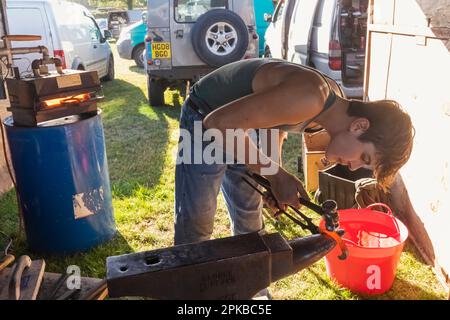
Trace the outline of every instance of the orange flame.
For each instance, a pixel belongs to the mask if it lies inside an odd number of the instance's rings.
[[[78,104],[82,102],[89,101],[90,97],[89,93],[84,93],[74,96],[67,97],[61,98],[51,99],[43,101],[42,104],[44,108],[51,108],[60,107],[61,105],[70,103],[71,104]]]

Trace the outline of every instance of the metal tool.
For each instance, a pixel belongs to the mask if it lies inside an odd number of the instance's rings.
[[[341,255],[337,257],[342,260],[346,259],[348,254],[348,250],[342,238],[345,232],[345,231],[339,228],[339,218],[336,201],[332,200],[327,200],[323,202],[321,206],[318,205],[300,197],[299,202],[303,205],[322,216],[325,222],[325,228],[324,229],[314,224],[311,218],[308,217],[295,207],[291,206],[288,207],[304,220],[302,221],[294,218],[284,210],[283,211],[277,201],[279,212],[284,214],[295,223],[305,230],[309,230],[313,234],[321,233],[333,238],[338,243],[341,250]],[[276,200],[272,192],[270,182],[265,178],[255,173],[247,172],[247,176],[258,184],[266,189],[272,196]],[[256,191],[262,195],[264,194],[244,177],[243,176],[243,180]]]
[[[8,253],[9,249],[10,250],[12,243],[12,238],[0,231],[0,235],[2,235],[6,239],[6,244],[3,251],[4,251],[2,256],[0,256],[0,272],[13,262],[15,259],[14,255]]]
[[[31,265],[32,261],[30,257],[25,255],[20,257],[19,258],[17,262],[13,268],[11,272],[10,283],[9,281],[8,292],[9,300],[19,300],[20,298],[20,292],[22,275],[25,269],[29,268]]]
[[[308,208],[324,217],[327,230],[332,231],[336,231],[339,227],[339,223],[337,209],[337,203],[333,200],[327,200],[320,206],[308,200],[302,198],[298,198],[300,203]],[[310,231],[314,234],[319,232],[319,227],[313,224],[312,219],[308,217],[299,210],[292,206],[288,206],[296,213],[306,222],[306,226],[302,226],[306,229]],[[270,183],[267,179],[259,175],[253,173],[247,172],[248,177],[267,190],[273,196]],[[258,189],[252,184],[244,177],[243,178],[244,181],[258,192],[262,194],[260,190]],[[281,212],[288,215],[285,211],[279,208]]]
[[[79,300],[103,300],[108,294],[108,288],[106,280],[102,280],[94,287],[82,296]]]
[[[8,89],[8,93],[11,105],[7,110],[12,112],[15,125],[36,127],[39,123],[55,119],[74,115],[87,114],[92,114],[97,112],[97,102],[103,98],[101,84],[96,71],[65,70],[64,74],[52,73],[45,76],[21,79],[7,78],[6,81]]]
[[[177,246],[145,252],[135,253],[107,258],[107,283],[110,297],[137,296],[161,299],[250,299],[259,291],[268,287],[271,283],[293,274],[311,265],[323,257],[336,246],[336,242],[333,238],[320,234],[313,235],[288,241],[278,233],[262,235],[258,233],[250,233],[236,236]]]
[[[304,215],[300,211],[296,210],[294,211],[298,214],[303,218],[306,223],[306,224],[299,220],[295,218],[284,210],[281,210],[279,207],[277,213],[281,213],[285,214],[288,218],[298,225],[302,227],[305,230],[309,230],[314,234],[320,233],[319,232],[318,227],[316,226],[312,223],[312,219],[309,218]],[[244,182],[245,182],[262,196],[264,196],[263,192],[262,192],[257,188],[250,183],[247,179],[243,177]]]
[[[54,119],[83,114],[90,115],[97,114],[97,102],[103,98],[101,84],[96,71],[69,70],[63,70],[62,61],[58,58],[50,56],[49,50],[46,46],[26,47],[12,47],[12,41],[37,41],[42,36],[30,35],[6,35],[0,39],[3,46],[0,50],[0,58],[7,57],[7,62],[8,76],[11,72],[15,76],[6,78],[8,96],[11,106],[6,109],[12,113],[15,126],[36,126],[40,123]],[[29,53],[41,53],[43,58],[32,60],[31,65],[33,72],[33,77],[22,77],[17,67],[13,67],[13,56]],[[3,85],[5,80],[0,74],[0,96],[5,97]],[[49,71],[48,65],[54,65],[57,72]]]
[[[66,281],[69,276],[69,274],[61,274],[55,284],[51,290],[49,295],[48,295],[47,299],[53,300],[57,298],[57,293],[62,286]]]
[[[49,300],[70,300],[74,298],[75,298],[75,296],[81,292],[81,289],[63,290],[62,289],[62,293],[58,295],[58,293],[63,286],[63,285],[67,283],[67,279],[69,278],[70,274],[61,274],[53,286],[50,290],[50,294],[46,295],[44,299]],[[67,289],[67,285],[66,288],[64,289]]]
[[[51,290],[50,293],[46,299],[51,300],[69,300],[81,291],[78,289],[70,290],[66,291],[59,295],[57,295],[58,292],[61,288],[66,282],[70,275],[71,274],[61,274],[60,276]]]
[[[29,256],[24,255],[18,258],[16,263],[11,269],[9,273],[9,280],[8,285],[6,285],[0,293],[0,299],[21,300],[36,300],[41,286],[45,271],[45,261],[42,259],[32,261]]]

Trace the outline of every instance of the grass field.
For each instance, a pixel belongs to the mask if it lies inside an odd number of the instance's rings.
[[[114,213],[119,233],[114,240],[85,253],[63,258],[47,257],[47,271],[64,272],[68,265],[79,265],[84,276],[105,277],[105,259],[109,256],[171,246],[173,239],[174,166],[178,135],[178,122],[181,100],[177,92],[166,91],[166,99],[169,105],[162,107],[151,107],[147,104],[146,75],[134,66],[132,61],[122,60],[116,55],[116,80],[104,84],[105,101],[101,103],[113,197]],[[326,274],[324,259],[299,273],[272,284],[270,290],[275,299],[445,299],[445,290],[436,279],[431,268],[423,263],[412,246],[408,244],[401,258],[396,280],[391,290],[384,295],[373,297],[363,297],[341,288],[329,280]],[[28,251],[24,237],[18,233],[17,207],[13,190],[0,197],[0,229],[14,236],[14,255],[27,254],[35,258],[39,257]],[[291,135],[284,149],[284,164],[290,172],[296,172],[296,160],[300,150],[299,138]],[[229,221],[223,199],[219,196],[219,203],[215,223],[214,238],[229,236]],[[267,219],[266,224],[269,231],[281,231],[288,239],[306,234],[286,220],[279,222]]]

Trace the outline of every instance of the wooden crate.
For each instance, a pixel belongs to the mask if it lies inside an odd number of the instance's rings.
[[[57,273],[45,272],[42,280],[38,289],[37,300],[48,300],[50,295],[61,274]],[[80,293],[76,296],[83,297],[97,287],[102,281],[102,279],[86,277],[80,277]],[[11,268],[8,267],[0,272],[0,300],[4,300],[8,298],[8,285],[10,277]],[[69,290],[64,284],[57,292],[57,296],[60,296]],[[102,300],[106,297],[103,295],[94,300]],[[24,271],[24,277],[26,277],[26,271]],[[22,284],[22,293],[24,289]]]
[[[302,155],[303,171],[305,182],[305,187],[308,192],[312,192],[316,191],[319,185],[318,178],[318,171],[324,169],[324,165],[322,164],[321,160],[325,155],[325,151],[330,139],[329,135],[325,131],[321,131],[316,133],[304,133],[302,139]]]
[[[359,179],[372,177],[372,171],[367,169],[361,168],[355,171],[351,171],[345,166],[337,164],[325,170],[321,170],[319,173],[319,187],[320,191],[319,202],[322,202],[326,200],[336,200],[339,209],[346,209],[351,208],[356,204],[355,197],[356,188],[355,183]]]

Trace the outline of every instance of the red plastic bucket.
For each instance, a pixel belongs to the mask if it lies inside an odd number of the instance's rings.
[[[347,259],[341,261],[338,257],[341,253],[337,246],[325,257],[327,274],[339,284],[357,293],[370,294],[380,294],[389,290],[393,284],[398,263],[406,240],[408,236],[408,231],[404,224],[393,216],[390,208],[386,204],[377,203],[369,206],[365,209],[357,209],[339,210],[339,218],[340,228],[346,230],[343,239],[349,250]],[[371,209],[378,206],[386,208],[388,213]]]

